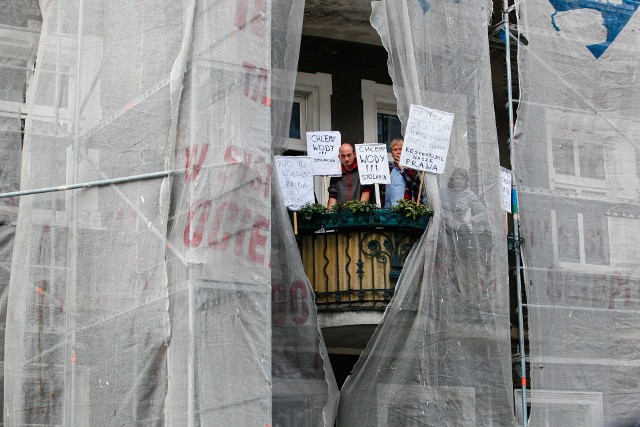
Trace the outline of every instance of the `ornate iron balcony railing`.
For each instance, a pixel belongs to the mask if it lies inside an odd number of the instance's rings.
[[[348,212],[341,212],[319,215],[308,221],[299,218],[298,225],[298,244],[305,271],[314,289],[318,309],[323,311],[369,309],[384,309],[393,296],[396,284],[410,250],[426,229],[430,217],[408,218],[398,213],[386,210],[377,211],[363,214],[352,214]]]

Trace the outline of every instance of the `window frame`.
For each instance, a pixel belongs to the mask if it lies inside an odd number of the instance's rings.
[[[575,124],[584,123],[590,121],[590,116],[580,113],[554,109],[548,109],[546,113],[546,123],[552,124],[546,127],[547,153],[547,159],[549,178],[549,189],[575,192],[579,198],[598,199],[607,195],[611,185],[609,168],[610,156],[607,147],[603,147],[604,179],[586,177],[581,175],[580,154],[581,150],[578,143],[589,138],[579,138],[566,132],[564,122],[569,119]],[[565,140],[571,142],[574,166],[574,175],[557,173],[554,164],[554,140]],[[558,128],[559,123],[563,124]]]
[[[602,274],[612,272],[615,267],[612,261],[612,248],[610,222],[607,223],[608,230],[602,238],[608,240],[608,252],[609,260],[607,264],[594,264],[587,262],[586,236],[584,214],[583,212],[576,212],[578,226],[577,233],[578,241],[579,261],[575,262],[560,260],[559,236],[558,221],[558,212],[554,209],[550,209],[550,217],[553,257],[555,266],[565,270],[581,272],[585,272],[593,274]]]
[[[305,131],[331,130],[331,107],[332,85],[332,75],[323,73],[311,73],[297,72],[294,99],[296,98],[304,100],[304,110],[301,102],[301,139],[288,138],[287,145],[288,150],[306,153],[307,149],[306,144],[306,136]]]
[[[609,216],[607,217],[610,258],[610,265],[614,268],[623,270],[627,269],[634,271],[638,266],[638,262],[627,262],[621,261],[618,255],[621,248],[633,242],[637,242],[637,236],[640,236],[640,219],[636,216]]]
[[[331,117],[332,75],[324,73],[311,73],[297,72],[294,98],[304,99],[305,103],[304,114],[306,123],[302,123],[303,112],[301,103],[301,139],[288,138],[287,143],[287,150],[297,152],[305,156],[307,152],[306,135],[306,131],[311,131],[332,130]],[[314,192],[319,202],[326,206],[328,199],[327,189],[324,180],[317,175],[314,179]]]
[[[398,115],[397,108],[397,100],[393,91],[393,86],[382,84],[369,80],[361,79],[361,97],[363,105],[363,116],[364,138],[364,143],[377,143],[377,137],[378,133],[377,124],[377,113],[392,114]]]
[[[542,408],[545,405],[551,405],[569,407],[577,407],[584,408],[585,412],[589,419],[593,421],[593,425],[602,425],[603,421],[603,400],[602,393],[598,392],[571,391],[557,390],[530,390],[526,390],[527,397],[527,401],[534,405],[539,404]],[[522,389],[514,389],[514,396],[517,420],[522,423],[522,408],[519,404],[522,400]],[[544,425],[549,425],[543,420],[538,420]]]

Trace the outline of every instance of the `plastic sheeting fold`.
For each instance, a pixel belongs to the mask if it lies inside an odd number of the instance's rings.
[[[511,378],[506,233],[500,199],[498,153],[492,100],[487,32],[489,12],[485,2],[427,1],[373,1],[372,22],[389,54],[389,72],[393,80],[400,119],[406,125],[409,104],[417,104],[454,113],[454,127],[444,176],[427,175],[426,192],[435,213],[426,232],[409,255],[398,283],[396,293],[371,341],[342,389],[338,425],[433,426],[502,426],[514,424]]]

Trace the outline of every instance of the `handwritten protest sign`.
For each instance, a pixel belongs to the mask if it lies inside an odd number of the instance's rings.
[[[501,183],[502,193],[502,201],[503,207],[505,211],[511,213],[512,211],[512,200],[511,196],[512,188],[512,172],[505,168],[501,167],[500,170]]]
[[[411,105],[400,162],[402,166],[437,174],[443,174],[453,125],[454,114],[415,105]]]
[[[313,171],[313,175],[321,175],[336,176],[341,175],[341,168],[339,158],[339,149],[341,145],[341,136],[340,132],[334,131],[320,131],[316,132],[306,132],[307,146],[307,155],[312,158]]]
[[[359,175],[361,184],[365,185],[370,184],[386,184],[390,183],[390,179],[389,168],[387,159],[386,144],[356,144],[356,154],[357,158]]]
[[[283,195],[285,206],[290,209],[296,211],[306,204],[315,203],[314,194],[313,175],[311,170],[312,160],[310,157],[295,156],[276,156],[275,158],[279,184]]]

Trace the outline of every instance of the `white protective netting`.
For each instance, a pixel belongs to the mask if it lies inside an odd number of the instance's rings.
[[[321,334],[318,325],[314,294],[304,271],[291,225],[277,181],[274,181],[272,228],[272,324],[273,426],[286,427],[324,426],[333,427],[338,407],[338,390]]]
[[[21,110],[24,102],[26,84],[32,73],[41,23],[40,10],[37,0],[0,0],[0,30],[3,34],[0,46],[0,194],[19,190],[20,166],[22,150],[22,123]],[[4,377],[4,334],[11,263],[19,201],[17,197],[0,199],[0,402],[4,397],[3,389]],[[0,419],[4,408],[0,406]]]
[[[279,427],[334,426],[337,412],[339,393],[318,323],[314,293],[304,271],[300,254],[275,171],[272,175],[271,271],[272,381],[272,426]],[[271,87],[272,131],[272,152],[277,155],[283,152],[288,141],[292,102],[295,85],[304,7],[304,1],[292,0],[280,0],[273,3],[272,40],[272,72]]]
[[[455,113],[454,127],[444,176],[427,175],[426,195],[435,213],[425,234],[409,255],[398,283],[396,293],[371,341],[342,389],[338,421],[341,426],[367,425],[394,426],[505,426],[514,424],[511,377],[506,236],[504,215],[500,200],[498,153],[492,100],[487,29],[491,9],[488,3],[447,0],[373,1],[372,23],[379,33],[389,54],[389,69],[398,103],[399,114],[405,126],[410,103]]]
[[[299,265],[291,261],[290,226],[284,227],[276,199],[272,219],[271,173],[272,139],[275,150],[281,149],[293,91],[303,7],[302,1],[195,0],[48,1],[40,1],[43,22],[34,77],[29,87],[21,188],[28,189],[185,168],[169,178],[138,180],[113,186],[22,197],[18,220],[8,302],[5,411],[5,424],[82,425],[270,425],[274,409],[273,425],[332,425],[337,394],[319,332],[310,290]],[[277,308],[272,329],[272,283],[285,283],[290,296],[284,312],[294,320],[281,327]],[[14,181],[2,173],[3,188]],[[298,347],[292,352],[286,343],[295,342]],[[279,288],[274,293],[279,305]]]
[[[71,192],[60,192],[21,198],[12,269],[7,320],[5,378],[5,422],[9,425],[34,424],[79,425],[117,423],[153,424],[162,421],[166,386],[166,347],[170,337],[165,260],[166,228],[169,199],[167,181],[157,180]],[[107,6],[113,2],[41,1],[43,21],[35,73],[27,93],[27,117],[21,180],[22,189],[42,187],[166,170],[174,156],[175,103],[179,100],[181,76],[169,86],[168,77],[180,51],[184,28],[181,3],[119,2],[118,7]]]
[[[520,37],[519,62],[521,89],[513,164],[518,179],[525,276],[527,286],[531,380],[531,426],[633,426],[640,420],[640,233],[640,14],[638,1],[531,0],[518,3]]]

